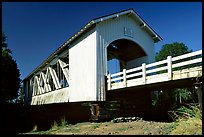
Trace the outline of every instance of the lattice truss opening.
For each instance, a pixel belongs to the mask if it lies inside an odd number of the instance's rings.
[[[29,87],[29,94],[28,92],[29,97],[34,96],[40,95],[48,92],[63,88],[68,87],[69,87],[69,59],[67,54],[65,57],[60,57],[55,59],[56,61],[55,63],[47,65],[46,67],[42,69],[37,73],[30,79],[28,89]]]

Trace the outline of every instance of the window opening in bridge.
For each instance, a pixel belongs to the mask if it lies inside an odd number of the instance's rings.
[[[60,84],[62,88],[67,87],[69,86],[64,74],[61,66],[60,65],[58,61],[57,66],[57,74],[59,81]],[[60,59],[65,62],[67,61],[64,59]],[[63,69],[64,69],[64,68],[63,67]]]
[[[69,64],[68,66],[69,62],[69,58],[68,57],[64,57],[59,59],[62,60],[65,64],[66,62],[68,68]]]

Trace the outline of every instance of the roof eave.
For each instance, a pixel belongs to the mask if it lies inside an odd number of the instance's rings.
[[[150,33],[151,37],[152,36],[154,43],[156,43],[163,40],[148,24],[132,9],[127,10],[122,12],[120,12],[106,16],[105,16],[98,18],[97,18],[93,20],[95,24],[96,23],[99,23],[103,21],[107,20],[111,18],[117,18],[122,15],[128,14],[129,16],[133,14],[134,14],[137,19],[138,19],[139,23],[145,25],[142,27],[146,27]]]

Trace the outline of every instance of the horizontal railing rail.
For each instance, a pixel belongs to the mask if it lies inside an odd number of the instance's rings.
[[[129,70],[124,69],[122,70],[124,71],[113,74],[108,74],[107,79],[108,90],[115,89],[114,86],[117,88],[121,88],[127,87],[129,82],[134,82],[134,84],[129,84],[134,86],[139,85],[153,83],[155,83],[150,80],[156,77],[159,78],[154,82],[160,82],[169,80],[173,80],[173,74],[175,71],[192,68],[199,67],[202,71],[202,50],[198,50],[200,51],[197,51],[178,56],[174,57],[168,56],[166,60],[164,60],[148,64],[144,63],[140,66],[135,68],[127,69]],[[149,82],[146,81],[149,80]]]

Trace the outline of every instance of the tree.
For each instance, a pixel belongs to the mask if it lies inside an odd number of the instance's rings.
[[[191,91],[194,89],[186,88],[179,88],[175,89],[170,89],[164,90],[160,93],[160,97],[158,101],[158,105],[159,104],[161,108],[161,104],[162,105],[164,109],[169,109],[175,105],[175,103],[182,103],[182,101],[186,101],[193,100],[194,95],[191,94],[196,92]],[[175,42],[171,44],[167,44],[163,45],[160,51],[156,53],[156,58],[155,56],[156,61],[159,61],[167,59],[168,56],[172,56],[173,57],[181,55],[192,52],[184,43]],[[180,69],[182,68],[177,68],[174,70]],[[186,65],[185,67],[187,67]]]
[[[15,60],[13,59],[11,50],[8,47],[6,41],[6,37],[3,31],[2,34],[2,60],[1,79],[1,83],[0,98],[0,102],[7,102],[12,100],[18,97],[18,93],[20,86],[20,81],[21,83],[20,76],[20,72],[17,66],[17,64]]]
[[[166,44],[162,46],[162,48],[159,52],[159,54],[157,51],[156,56],[156,61],[164,60],[168,57],[166,56],[171,56],[173,57],[181,55],[192,52],[192,50],[191,50],[183,43],[173,42],[175,43],[170,44]]]

